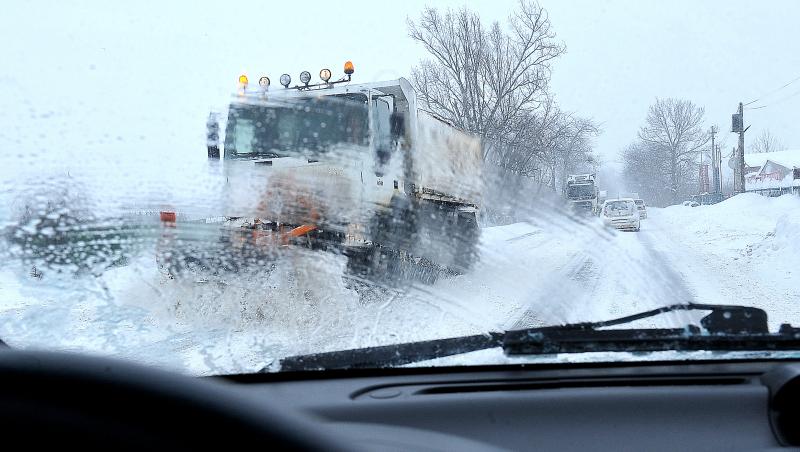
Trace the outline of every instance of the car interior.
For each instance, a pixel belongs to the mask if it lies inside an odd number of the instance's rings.
[[[446,450],[777,450],[800,446],[797,424],[800,419],[800,365],[792,360],[740,360],[677,362],[578,363],[424,368],[360,369],[252,374],[202,378],[190,378],[116,360],[59,353],[6,350],[0,354],[0,417],[7,442],[30,445],[93,446],[118,449],[222,447],[227,448],[255,447],[286,450],[369,450],[373,451]]]

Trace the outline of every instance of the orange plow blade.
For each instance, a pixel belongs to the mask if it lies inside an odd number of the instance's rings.
[[[307,234],[312,231],[316,229],[317,226],[305,224],[307,225],[302,225],[295,228],[288,232],[289,236],[294,237],[298,237]]]

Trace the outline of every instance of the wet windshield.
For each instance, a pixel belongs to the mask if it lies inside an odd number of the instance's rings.
[[[235,103],[230,106],[225,137],[225,152],[232,157],[254,157],[285,156],[295,154],[324,152],[333,146],[342,145],[364,146],[369,144],[369,114],[367,95],[329,96],[291,101],[279,100],[273,105],[267,100],[248,103]],[[384,102],[380,102],[383,109],[388,109]],[[388,122],[388,118],[381,118],[384,122]],[[382,124],[384,131],[388,125]]]
[[[246,13],[223,2],[115,3],[20,2],[0,16],[0,339],[12,348],[62,350],[121,358],[196,375],[281,371],[286,357],[445,339],[456,345],[489,338],[488,349],[437,360],[376,362],[373,366],[514,364],[540,362],[730,359],[739,350],[651,353],[570,353],[509,356],[496,339],[513,330],[605,320],[688,303],[752,306],[765,312],[770,333],[800,322],[800,129],[796,127],[800,85],[798,1],[763,4],[744,1],[603,2],[502,0],[494,2],[392,2],[375,9],[310,1],[297,13],[292,5],[248,5]],[[709,334],[699,310],[676,309],[622,326],[629,329],[672,328]],[[761,349],[752,352],[765,359],[785,356]]]
[[[593,185],[572,185],[568,187],[567,193],[570,198],[590,198],[595,196],[595,190]]]

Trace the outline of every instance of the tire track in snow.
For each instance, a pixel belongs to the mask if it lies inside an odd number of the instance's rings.
[[[675,268],[667,257],[653,245],[659,241],[663,246],[664,238],[648,229],[649,224],[644,223],[641,232],[619,232],[608,239],[590,240],[583,243],[583,249],[573,254],[566,265],[554,274],[540,299],[531,301],[527,309],[506,324],[512,329],[518,329],[562,323],[602,320],[626,315],[675,303],[686,303],[695,301],[695,296],[685,282],[679,270]],[[664,323],[657,319],[648,323],[655,326]],[[668,315],[668,319],[676,318]]]

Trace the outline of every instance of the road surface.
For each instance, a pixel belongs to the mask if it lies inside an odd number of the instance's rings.
[[[540,326],[545,324],[601,320],[608,319],[677,303],[700,302],[686,282],[686,274],[664,250],[669,249],[680,254],[682,245],[673,241],[665,232],[660,224],[652,220],[643,220],[640,232],[620,232],[587,243],[585,248],[571,252],[568,261],[551,277],[548,289],[519,315],[505,324],[512,329]],[[663,324],[663,322],[650,320],[650,324]],[[674,322],[674,315],[670,314],[668,322]]]

